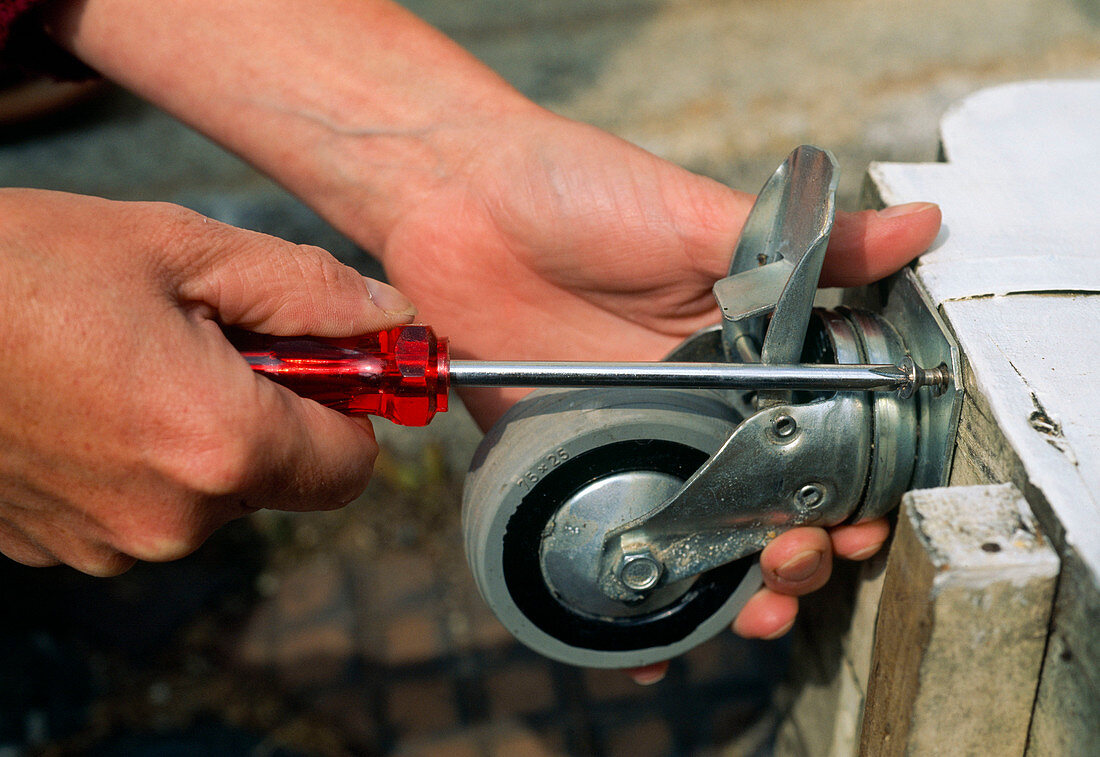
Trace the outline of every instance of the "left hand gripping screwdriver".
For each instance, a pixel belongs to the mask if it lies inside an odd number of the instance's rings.
[[[925,370],[907,358],[899,365],[785,365],[750,363],[598,362],[555,362],[450,360],[446,338],[437,338],[428,325],[407,325],[351,338],[280,337],[229,329],[226,335],[255,371],[305,397],[348,415],[376,415],[405,426],[425,426],[437,413],[447,410],[449,386],[538,387],[642,386],[687,389],[798,389],[828,391],[897,391],[910,394],[923,385],[941,391],[951,379],[945,365]]]

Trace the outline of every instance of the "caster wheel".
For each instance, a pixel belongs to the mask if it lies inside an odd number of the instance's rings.
[[[629,604],[604,596],[596,583],[605,534],[643,515],[671,496],[725,441],[742,418],[728,398],[717,392],[647,389],[629,390],[586,389],[537,391],[518,404],[489,432],[473,459],[464,494],[463,520],[467,557],[480,592],[500,620],[517,639],[542,654],[564,662],[589,667],[614,668],[640,666],[672,658],[724,629],[761,583],[755,557],[744,558],[684,581],[657,588],[639,603]]]

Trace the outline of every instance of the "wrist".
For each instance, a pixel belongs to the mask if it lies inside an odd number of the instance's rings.
[[[485,143],[487,129],[539,109],[451,40],[389,0],[178,0],[168,4],[134,0],[62,0],[53,5],[48,28],[58,42],[104,74],[200,130],[277,180],[370,250],[380,254],[394,225],[404,213],[454,179]]]
[[[384,261],[392,234],[407,218],[439,208],[441,212],[454,212],[456,202],[470,198],[469,188],[478,184],[543,121],[557,118],[524,97],[490,72],[491,79],[446,82],[415,107],[382,120],[375,117],[369,104],[344,101],[340,116],[325,124],[314,145],[316,149],[304,158],[301,184],[291,188],[331,222]]]

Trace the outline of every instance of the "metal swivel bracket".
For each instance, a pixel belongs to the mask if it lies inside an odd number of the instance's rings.
[[[727,275],[713,289],[724,318],[720,328],[720,348],[726,361],[764,364],[808,362],[918,364],[936,367],[953,378],[946,386],[923,387],[910,397],[855,391],[807,393],[781,389],[736,398],[748,411],[723,445],[671,496],[644,514],[605,534],[598,586],[607,597],[627,604],[642,602],[657,588],[685,585],[704,572],[756,552],[780,532],[799,525],[833,525],[884,514],[910,486],[941,484],[950,460],[950,441],[958,415],[958,353],[932,308],[924,300],[911,277],[903,276],[887,309],[895,323],[879,315],[854,310],[814,311],[813,302],[835,213],[836,163],[828,152],[805,146],[796,149],[765,185],[746,222]],[[714,349],[714,331],[696,338]],[[552,536],[542,548],[554,550]]]

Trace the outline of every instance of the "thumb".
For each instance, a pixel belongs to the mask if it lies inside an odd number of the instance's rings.
[[[941,216],[939,208],[931,203],[918,202],[876,210],[865,210],[851,213],[837,212],[821,276],[821,286],[838,287],[860,286],[882,278],[900,269],[932,244],[940,228]],[[694,188],[698,191],[689,204],[700,220],[696,228],[703,232],[696,236],[694,263],[706,277],[720,278],[726,275],[733,250],[753,204],[754,197],[708,180]]]
[[[417,312],[410,300],[390,285],[362,276],[319,247],[294,244],[278,238],[202,219],[208,225],[193,245],[181,245],[175,249],[187,258],[181,262],[177,293],[181,300],[211,309],[223,324],[276,335],[351,336],[385,329],[411,321]]]
[[[934,203],[916,202],[875,210],[866,210],[853,213],[837,213],[822,274],[822,286],[859,286],[884,277],[899,269],[928,248],[937,236],[941,223],[941,211]]]

